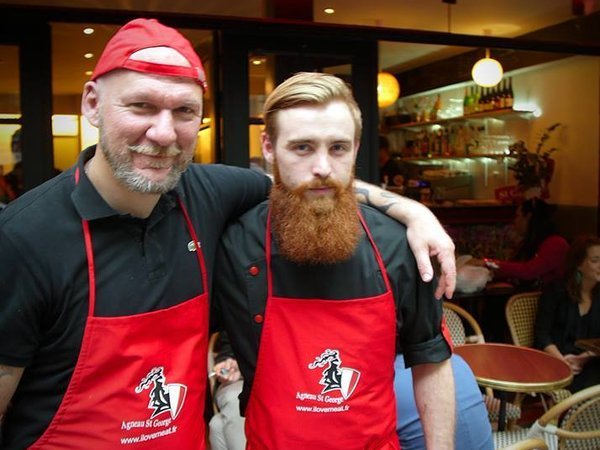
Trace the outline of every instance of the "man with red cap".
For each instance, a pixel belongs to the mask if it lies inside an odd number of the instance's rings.
[[[91,124],[99,128],[99,144],[82,151],[77,165],[12,202],[0,215],[0,396],[3,448],[117,448],[134,444],[139,448],[204,448],[205,437],[203,414],[205,394],[208,321],[208,294],[218,240],[227,222],[267,197],[271,180],[251,170],[224,166],[191,164],[202,115],[202,97],[206,84],[204,69],[190,42],[178,32],[153,20],[136,19],[123,26],[107,45],[82,95],[82,111]],[[453,245],[429,211],[398,197],[387,204],[415,228],[415,244],[422,254],[424,271],[432,275],[427,253],[435,254],[446,269],[442,290],[453,291]],[[372,203],[385,204],[380,192],[369,193]]]

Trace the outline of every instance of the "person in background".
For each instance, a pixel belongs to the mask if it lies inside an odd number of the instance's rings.
[[[4,173],[3,168],[0,164],[0,209],[4,207],[8,203],[16,198],[11,186],[6,180]]]
[[[379,151],[378,155],[380,180],[381,185],[385,187],[401,187],[404,183],[404,178],[398,163],[392,156],[389,141],[386,136],[380,135],[379,138]]]
[[[5,179],[9,186],[13,195],[13,199],[21,195],[24,190],[22,161],[21,138],[21,129],[17,129],[11,137],[11,151],[13,156],[14,166],[12,170],[5,175]]]
[[[207,373],[208,296],[218,241],[225,224],[266,198],[271,184],[269,178],[252,170],[216,165],[191,164],[201,122],[205,79],[201,62],[190,42],[175,30],[150,19],[135,19],[122,27],[107,44],[82,94],[82,113],[99,131],[99,144],[84,150],[73,167],[13,201],[0,213],[0,414],[2,418],[2,448],[105,448],[133,444],[138,448],[203,448],[206,440],[203,423]],[[413,244],[426,278],[433,276],[429,255],[436,255],[442,264],[441,289],[451,296],[454,282],[453,245],[432,213],[419,205],[365,184],[358,187],[363,198],[403,217],[414,227]]]
[[[556,232],[556,228],[553,220],[554,206],[550,205],[540,198],[533,198],[523,202],[517,207],[514,222],[514,228],[519,237],[518,243],[511,258],[507,260],[502,260],[486,258],[469,260],[467,264],[483,266],[491,269],[494,280],[508,280],[518,283],[522,288],[534,289],[546,286],[563,277],[566,254],[569,248],[568,242]]]
[[[10,172],[6,174],[5,178],[13,193],[13,199],[21,195],[25,192],[24,179],[24,174],[22,158],[21,130],[19,127],[13,134],[11,138],[11,150],[13,155],[13,159],[15,163],[13,168]],[[53,170],[53,176],[59,175],[61,171],[55,167]]]
[[[245,420],[240,414],[238,395],[242,392],[243,380],[236,360],[225,332],[219,332],[213,349],[216,355],[213,371],[209,376],[215,376],[214,403],[218,409],[210,420],[209,425],[209,437],[211,450],[245,450],[246,442],[244,428]]]
[[[571,368],[574,379],[568,390],[575,392],[590,386],[600,383],[600,354],[580,349],[576,344],[577,339],[600,338],[600,238],[592,235],[583,235],[575,238],[568,253],[564,280],[559,284],[544,291],[538,302],[538,308],[535,327],[535,346],[567,362]]]
[[[492,429],[482,395],[473,373],[465,361],[458,354],[452,354],[451,359],[455,388],[456,423],[454,448],[469,450],[494,450],[494,445],[492,434]],[[405,368],[403,355],[396,355],[395,368],[394,389],[396,397],[397,421],[397,433],[400,444],[402,450],[420,450],[426,448],[423,428],[413,394],[413,377],[410,369]]]
[[[424,283],[418,278],[415,262],[405,240],[405,228],[370,207],[358,207],[351,189],[362,124],[360,112],[346,83],[333,75],[318,73],[298,73],[281,84],[266,98],[262,147],[265,159],[273,165],[275,182],[268,200],[242,216],[225,231],[218,255],[212,302],[214,325],[224,324],[245,381],[239,403],[246,420],[248,450],[297,448],[332,449],[398,448],[393,383],[397,332],[408,365],[413,369],[414,395],[420,410],[427,448],[440,450],[454,448],[454,392],[450,362],[451,346],[441,331],[442,304],[434,300],[434,283]]]

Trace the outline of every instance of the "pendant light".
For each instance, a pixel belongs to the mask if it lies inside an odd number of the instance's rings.
[[[496,60],[490,57],[490,50],[486,49],[485,57],[475,63],[472,69],[472,77],[476,84],[483,87],[492,87],[496,85],[501,81],[503,74],[503,69],[500,63]]]
[[[377,78],[377,99],[379,108],[385,108],[395,103],[400,94],[400,86],[395,76],[386,72],[379,72]]]

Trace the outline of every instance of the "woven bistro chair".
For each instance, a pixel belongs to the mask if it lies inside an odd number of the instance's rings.
[[[517,442],[527,438],[544,440],[549,450],[600,450],[600,385],[595,385],[574,394],[556,404],[535,421],[529,430],[518,430],[494,433],[494,440],[496,448],[513,448],[507,445]]]
[[[534,291],[514,295],[509,298],[505,308],[505,314],[513,343],[516,345],[533,348],[535,335],[535,323],[537,312],[539,299],[541,295],[541,291]],[[568,389],[558,389],[548,394],[551,398],[554,405],[572,394]],[[519,406],[523,396],[518,396],[516,402]],[[541,398],[545,408],[547,409],[543,395]]]
[[[485,342],[481,327],[479,325],[474,317],[463,308],[453,303],[448,302],[444,302],[443,307],[443,313],[446,321],[446,325],[449,330],[452,339],[453,345],[458,346],[468,343],[480,343]],[[468,329],[473,334],[467,334]],[[465,328],[465,324],[467,324],[469,328]]]
[[[453,303],[448,302],[444,302],[443,307],[443,315],[454,346],[458,346],[473,343],[481,343],[485,342],[484,336],[481,328],[473,316],[461,307]],[[490,422],[497,422],[499,418],[499,413],[500,401],[494,398],[492,389],[487,387],[483,396]],[[509,424],[514,424],[521,416],[521,408],[507,401],[506,408],[506,419]],[[469,326],[466,329],[465,325]]]
[[[528,438],[501,448],[500,450],[548,450],[547,444],[542,440],[538,438]]]

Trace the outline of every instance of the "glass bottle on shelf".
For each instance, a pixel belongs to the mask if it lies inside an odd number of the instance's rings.
[[[506,101],[505,103],[507,108],[512,108],[514,104],[514,96],[512,84],[512,78],[511,76],[508,80],[508,84]]]

